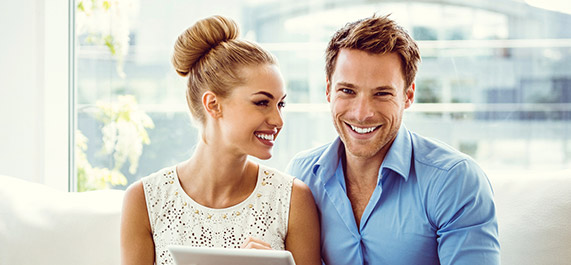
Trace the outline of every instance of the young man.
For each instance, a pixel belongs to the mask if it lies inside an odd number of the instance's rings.
[[[339,137],[330,144],[298,154],[290,163],[287,172],[305,182],[311,189],[319,209],[321,226],[322,258],[326,264],[484,264],[491,265],[500,263],[498,232],[492,188],[485,174],[471,158],[441,143],[423,137],[408,130],[402,123],[403,111],[413,103],[415,91],[414,80],[420,56],[416,43],[401,27],[387,17],[372,17],[348,24],[334,35],[326,51],[327,100],[330,104],[333,121]]]

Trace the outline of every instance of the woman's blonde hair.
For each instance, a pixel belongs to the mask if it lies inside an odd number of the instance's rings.
[[[188,82],[186,94],[187,103],[193,117],[203,125],[205,121],[205,113],[202,107],[202,95],[207,91],[211,91],[221,97],[226,97],[234,87],[242,85],[245,81],[241,74],[243,67],[253,66],[263,64],[277,64],[276,58],[255,43],[238,39],[239,31],[237,24],[231,19],[220,16],[212,16],[199,21],[184,31],[178,38],[175,44],[172,63],[178,74],[184,77],[188,76]]]

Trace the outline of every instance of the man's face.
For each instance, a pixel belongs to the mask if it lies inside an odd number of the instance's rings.
[[[400,58],[397,53],[383,54],[373,54],[358,50],[350,49],[341,49],[338,55],[335,69],[331,76],[331,80],[327,80],[327,99],[330,104],[334,124],[345,146],[346,155],[365,159],[376,158],[383,159],[396,136],[402,121],[403,111],[413,103],[415,85],[413,84],[406,90],[403,75],[402,75]]]

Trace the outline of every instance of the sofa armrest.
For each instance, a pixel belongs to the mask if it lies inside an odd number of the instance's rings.
[[[119,234],[120,214],[124,191],[112,190],[96,191],[80,193],[61,192],[42,185],[0,175],[0,264],[56,264],[60,265],[71,264],[77,265],[88,264],[120,264]]]
[[[530,172],[518,175],[514,177],[502,176],[491,178],[494,190],[498,217],[502,264],[506,265],[551,264],[549,265],[568,264],[571,259],[571,228],[569,224],[571,217],[571,171],[566,171],[547,174],[545,172],[535,174]]]

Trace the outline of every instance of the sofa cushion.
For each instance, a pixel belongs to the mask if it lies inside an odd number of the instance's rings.
[[[119,234],[120,212],[122,203],[123,191],[111,190],[76,193],[61,192],[45,186],[5,176],[0,176],[0,264],[56,264],[60,265],[101,264],[120,264]]]
[[[69,193],[57,191],[42,185],[0,175],[0,264],[56,264],[60,265],[105,264],[120,264],[119,233],[120,214],[123,191],[112,190],[77,193]],[[568,223],[571,219],[571,171],[563,171],[555,174],[544,175],[531,173],[522,174],[504,173],[494,173],[489,175],[494,189],[499,227],[502,265],[569,264],[571,257],[571,228]]]
[[[499,226],[502,265],[523,265],[542,264],[556,265],[570,264],[571,258],[571,227],[569,223],[571,219],[571,171],[567,170],[548,174],[530,172],[519,174],[510,173],[490,175],[494,190]]]

